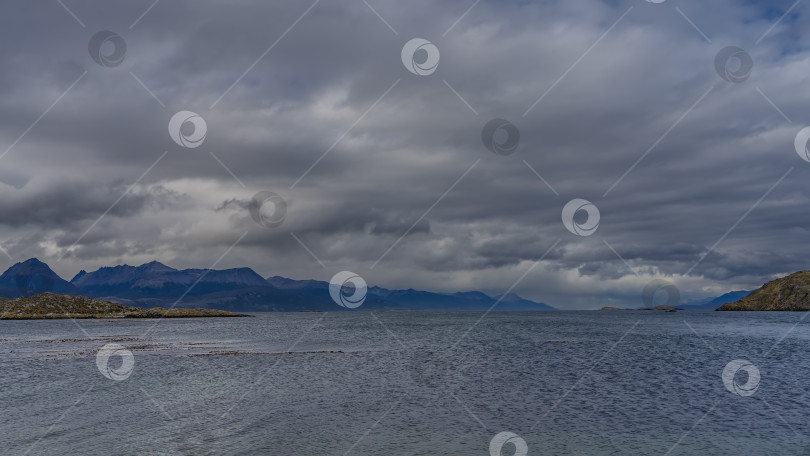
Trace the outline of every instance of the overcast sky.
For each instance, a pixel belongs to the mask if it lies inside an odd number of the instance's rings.
[[[606,305],[640,306],[643,287],[654,278],[670,280],[686,300],[757,287],[773,277],[808,268],[810,165],[798,155],[793,140],[810,122],[810,34],[810,3],[787,1],[678,0],[414,1],[375,0],[203,1],[40,1],[12,0],[0,4],[0,223],[1,269],[36,255],[68,280],[81,269],[158,260],[174,267],[251,267],[260,274],[327,280],[339,270],[353,270],[371,285],[444,291],[479,289],[495,294],[510,290],[560,308],[596,308]],[[273,192],[287,203],[280,226],[267,217],[263,226],[250,217],[251,200],[258,192]],[[189,122],[172,138],[169,121],[179,111],[192,111],[206,122],[206,137],[198,142]],[[562,209],[575,198],[590,202],[599,212],[599,227],[580,236],[597,221],[580,210],[566,229]],[[481,140],[493,129],[496,146],[520,136],[514,153],[493,153]],[[422,43],[413,60],[405,54]]]

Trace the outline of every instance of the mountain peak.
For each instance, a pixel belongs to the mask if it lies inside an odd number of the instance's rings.
[[[47,264],[41,261],[37,258],[36,257],[32,257],[22,262],[16,264],[15,266],[18,265],[39,265],[37,266],[43,265],[47,267]]]
[[[17,263],[8,269],[6,272],[13,271],[16,273],[34,271],[42,272],[56,275],[47,264],[41,261],[36,258],[30,258],[30,259]]]
[[[159,272],[164,271],[166,272],[177,271],[177,270],[155,260],[142,264],[136,268],[140,271]]]
[[[8,297],[25,296],[50,291],[68,294],[76,293],[77,289],[71,284],[60,277],[45,263],[34,257],[11,267],[0,276],[0,295]]]
[[[87,271],[83,269],[73,277],[70,282],[73,283],[77,281],[83,277],[87,274]]]

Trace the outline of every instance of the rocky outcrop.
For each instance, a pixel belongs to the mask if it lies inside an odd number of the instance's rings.
[[[165,318],[212,317],[227,317],[248,316],[231,312],[209,309],[166,309],[158,308],[146,309],[126,306],[111,302],[80,296],[56,294],[52,293],[44,293],[34,296],[9,299],[0,299],[0,319],[10,319],[19,320],[30,319],[93,318]]]
[[[736,302],[725,304],[716,310],[723,311],[805,311],[810,310],[810,271],[801,271],[767,283]]]

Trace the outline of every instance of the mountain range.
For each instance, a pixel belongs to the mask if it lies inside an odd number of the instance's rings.
[[[708,298],[700,300],[692,301],[681,304],[678,306],[686,310],[715,310],[726,304],[735,302],[749,295],[752,291],[732,291],[715,298]]]
[[[333,301],[329,293],[329,283],[315,280],[297,280],[276,276],[264,278],[248,267],[221,270],[191,269],[179,270],[154,261],[138,266],[122,265],[102,268],[89,272],[83,270],[69,281],[62,279],[46,264],[33,257],[11,267],[0,276],[0,296],[10,298],[28,296],[46,292],[93,297],[132,306],[149,308],[163,306],[212,308],[241,312],[280,311],[327,311],[346,310]],[[494,297],[478,291],[451,293],[438,293],[411,289],[403,290],[391,290],[379,287],[369,287],[361,310],[431,310],[454,311],[464,310],[477,311],[490,309],[497,301],[497,310],[557,310],[550,306],[525,299],[515,294]]]

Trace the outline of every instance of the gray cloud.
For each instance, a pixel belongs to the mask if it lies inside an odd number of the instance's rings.
[[[374,1],[374,8],[398,31],[396,35],[361,2],[321,2],[260,59],[311,3],[293,2],[241,2],[161,2],[130,29],[149,4],[89,2],[69,6],[86,25],[84,29],[57,4],[44,8],[16,1],[2,6],[0,38],[15,45],[0,48],[0,154],[7,149],[61,94],[65,95],[0,161],[2,246],[17,260],[37,255],[68,278],[81,268],[158,259],[179,267],[208,267],[244,233],[248,233],[219,266],[251,266],[261,274],[327,279],[337,270],[354,269],[372,284],[446,291],[475,288],[498,293],[507,289],[559,239],[560,243],[515,291],[559,307],[598,307],[619,302],[635,304],[648,280],[662,276],[677,283],[685,299],[756,286],[775,275],[806,268],[803,249],[810,223],[806,185],[808,166],[793,150],[793,138],[806,123],[808,69],[808,6],[801,5],[765,35],[793,2],[705,2],[679,6],[712,42],[708,43],[668,2],[594,1],[481,2],[448,31],[470,2]],[[437,72],[424,78],[407,72],[400,61],[401,46],[413,36],[431,40],[442,52]],[[563,206],[574,197],[590,200],[601,210],[601,225],[594,236],[578,237],[565,230],[559,217]],[[262,189],[279,193],[289,205],[283,226],[269,231],[252,222],[244,204]],[[205,118],[209,131],[202,147],[184,150],[170,139],[167,120],[179,110],[192,110]],[[97,30],[112,30],[127,40],[127,57],[118,68],[102,68],[89,57],[86,43]],[[493,117],[508,119],[520,129],[521,142],[516,154],[494,156],[481,144],[481,128]],[[714,71],[715,54],[729,44],[746,49],[755,63],[750,79],[740,84],[727,83]],[[60,261],[56,261],[165,150],[169,153]],[[293,232],[328,266],[324,270],[289,233]],[[615,27],[582,59],[583,54],[615,23]],[[526,162],[543,176],[554,190],[537,178]]]

